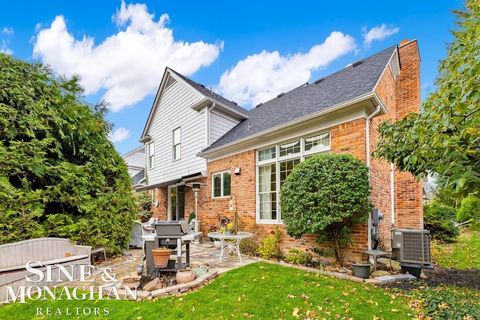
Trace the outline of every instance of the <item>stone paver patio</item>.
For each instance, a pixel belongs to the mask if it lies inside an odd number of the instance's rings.
[[[123,278],[137,275],[137,266],[142,264],[143,253],[142,249],[130,249],[125,251],[123,255],[112,258],[95,265],[96,269],[92,276],[88,278],[84,282],[80,281],[71,282],[67,285],[72,287],[79,286],[106,286],[117,285]],[[191,243],[191,268],[201,267],[206,270],[209,274],[220,274],[239,267],[258,261],[243,254],[241,263],[236,255],[225,254],[222,262],[218,261],[220,250],[214,247],[213,243],[208,242],[199,244]],[[109,273],[115,276],[116,281],[109,283],[103,283],[101,275],[106,268],[110,268]],[[92,282],[92,277],[95,280]]]

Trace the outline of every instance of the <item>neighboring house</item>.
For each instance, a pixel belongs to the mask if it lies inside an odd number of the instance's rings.
[[[135,189],[145,184],[145,148],[143,145],[129,152],[122,156],[125,161],[127,165],[129,174],[131,178],[133,187]]]
[[[253,230],[260,235],[269,233],[278,226],[282,231],[281,249],[285,250],[300,246],[309,247],[316,246],[314,236],[307,236],[297,240],[286,235],[283,227],[279,196],[280,187],[295,165],[312,155],[322,152],[350,153],[369,165],[373,204],[385,214],[381,224],[381,246],[389,250],[392,227],[423,228],[422,198],[422,185],[409,174],[396,171],[388,162],[370,157],[378,141],[378,125],[386,119],[397,120],[420,110],[420,59],[416,40],[402,42],[398,45],[386,49],[317,81],[301,85],[248,111],[169,68],[166,69],[141,138],[146,150],[146,189],[154,189],[157,202],[153,209],[155,215],[162,219],[182,219],[195,209],[192,182],[201,183],[198,212],[203,233],[218,226],[220,217],[233,215],[230,210],[233,204],[238,211],[241,230]],[[369,226],[358,225],[353,232],[353,242],[348,251],[347,261],[356,258],[371,245]]]

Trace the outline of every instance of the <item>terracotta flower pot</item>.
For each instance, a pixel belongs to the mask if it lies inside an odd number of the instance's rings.
[[[176,280],[177,284],[180,284],[190,282],[194,280],[195,278],[195,274],[192,270],[188,269],[181,269],[177,271],[176,276]]]
[[[156,268],[164,268],[168,266],[168,263],[171,252],[171,250],[166,248],[154,248],[156,249],[152,249],[152,252],[154,264]]]

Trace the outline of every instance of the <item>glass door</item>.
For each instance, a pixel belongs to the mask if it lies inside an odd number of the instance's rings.
[[[174,220],[174,221],[183,219],[185,216],[185,188],[184,184],[179,186],[173,186],[169,187],[169,220]]]

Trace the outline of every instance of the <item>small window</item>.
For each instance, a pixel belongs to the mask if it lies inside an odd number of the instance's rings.
[[[300,140],[297,140],[292,142],[280,145],[280,149],[279,154],[280,152],[280,157],[286,156],[291,154],[295,154],[300,152]]]
[[[231,194],[231,175],[230,171],[226,171],[224,172],[216,173],[212,175],[213,186],[212,191],[212,195],[214,198],[230,196]]]
[[[147,165],[148,169],[153,169],[155,165],[155,146],[154,142],[150,142],[148,145],[148,154]]]
[[[311,152],[324,150],[328,148],[330,144],[330,135],[329,133],[326,133],[322,134],[311,137],[305,139],[305,151],[311,151]]]
[[[181,157],[181,129],[180,127],[174,130],[173,131],[173,160],[179,160]]]
[[[258,157],[259,157],[258,161],[263,161],[272,159],[276,158],[276,147],[266,149],[258,151]]]

